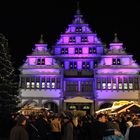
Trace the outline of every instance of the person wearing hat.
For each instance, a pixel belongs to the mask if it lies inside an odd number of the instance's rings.
[[[10,136],[10,140],[29,140],[29,136],[27,131],[26,131],[25,127],[27,120],[27,119],[24,115],[20,114],[22,115],[18,115],[20,116],[18,117],[16,126],[15,126],[11,129]]]

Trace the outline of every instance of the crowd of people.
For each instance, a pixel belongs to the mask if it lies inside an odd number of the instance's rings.
[[[48,114],[44,113],[32,114],[28,115],[18,114],[14,115],[13,119],[14,125],[10,133],[10,140],[140,140],[140,116],[133,113],[122,113],[115,116],[108,116],[110,115],[100,113],[100,114],[91,115],[87,114],[83,115],[74,115],[73,113],[69,112],[64,112],[60,114]]]

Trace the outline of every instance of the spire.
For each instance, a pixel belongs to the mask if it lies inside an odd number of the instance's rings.
[[[43,34],[41,34],[40,39],[38,43],[40,44],[44,44],[45,43],[43,38]]]
[[[80,15],[80,12],[79,1],[77,1],[77,8],[76,15]]]
[[[79,5],[79,1],[77,1],[77,8],[76,13],[74,17],[73,23],[84,23],[83,18],[82,20],[83,14],[82,16],[80,10]]]
[[[119,43],[121,41],[119,41],[117,33],[116,34],[115,32],[114,37],[113,43]]]

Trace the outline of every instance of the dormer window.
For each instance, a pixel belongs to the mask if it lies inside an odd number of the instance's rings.
[[[75,48],[75,54],[78,54],[78,48]]]
[[[93,54],[96,53],[96,48],[89,48],[89,54]]]
[[[87,40],[88,42],[87,37],[81,37],[81,42],[87,42]]]
[[[61,49],[61,54],[64,54],[64,48]]]
[[[82,32],[82,27],[76,27],[75,31],[78,32]]]
[[[45,65],[45,58],[38,58],[37,61],[37,65]]]
[[[120,65],[120,59],[117,59],[117,65]]]
[[[76,42],[76,41],[75,37],[70,37],[69,40],[69,42]]]
[[[45,65],[45,59],[43,57],[42,61],[42,65]]]
[[[90,67],[90,63],[88,62],[82,62],[82,69],[89,69]]]
[[[120,59],[113,59],[112,61],[112,65],[121,65],[121,63]]]
[[[112,64],[112,65],[116,65],[116,59],[113,59]]]
[[[68,48],[62,48],[61,50],[61,54],[68,54]]]
[[[82,54],[82,48],[75,48],[75,54]]]
[[[94,63],[94,68],[98,67],[97,66],[97,60],[95,60]]]
[[[37,60],[37,65],[40,65],[41,63],[41,59],[39,57]]]
[[[61,62],[61,67],[64,68],[64,62]]]
[[[69,64],[70,69],[77,69],[77,62],[70,62],[70,66]]]

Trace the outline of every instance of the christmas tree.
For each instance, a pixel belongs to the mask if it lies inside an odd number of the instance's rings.
[[[1,125],[6,122],[6,120],[8,120],[11,113],[13,113],[17,111],[19,102],[19,98],[18,81],[18,76],[16,75],[14,67],[12,65],[11,57],[9,52],[8,45],[8,41],[3,34],[0,34],[0,123]]]

